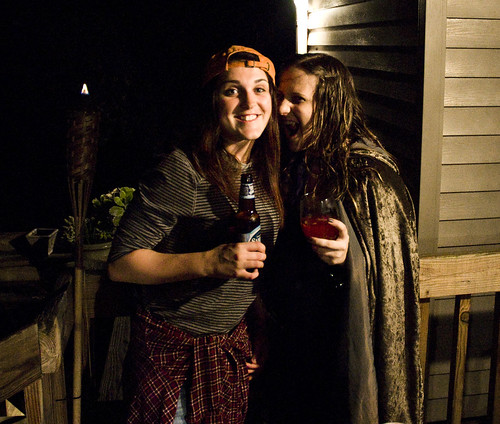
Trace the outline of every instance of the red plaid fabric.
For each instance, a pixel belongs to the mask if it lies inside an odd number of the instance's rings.
[[[252,355],[245,321],[242,321],[230,334],[194,337],[154,316],[146,310],[140,310],[134,322],[134,364],[136,387],[134,392],[127,424],[167,424],[173,422],[181,386],[187,381],[188,401],[188,409],[187,422],[191,424],[232,424],[243,423],[247,412],[249,380],[245,362]]]

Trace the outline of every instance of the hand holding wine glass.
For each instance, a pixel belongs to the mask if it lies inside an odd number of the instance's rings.
[[[300,204],[300,219],[302,231],[306,237],[314,237],[332,240],[336,240],[339,234],[338,229],[329,223],[329,219],[339,219],[337,203],[333,198],[320,198],[314,193],[306,193],[302,198]]]
[[[313,249],[318,255],[322,261],[329,265],[338,265],[344,263],[347,255],[349,238],[346,226],[339,219],[338,202],[332,198],[321,198],[313,193],[307,193],[302,198],[300,204],[300,221],[302,230],[304,234],[309,240]]]

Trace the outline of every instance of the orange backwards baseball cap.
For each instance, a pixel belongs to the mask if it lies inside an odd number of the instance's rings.
[[[252,48],[242,46],[234,45],[227,49],[212,56],[207,65],[205,75],[203,81],[203,85],[205,85],[211,80],[223,72],[235,67],[240,67],[259,68],[266,72],[272,79],[275,83],[275,68],[271,60]],[[258,60],[238,59],[230,60],[231,56],[242,52],[250,53],[258,57]]]

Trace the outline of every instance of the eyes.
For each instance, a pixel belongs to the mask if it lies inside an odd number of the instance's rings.
[[[307,99],[303,96],[302,95],[293,93],[287,97],[287,100],[291,103],[295,105],[297,105],[303,103],[307,101]],[[279,93],[278,91],[277,97],[278,103],[281,103],[285,98],[285,97],[284,93],[280,91]]]
[[[238,97],[240,93],[246,92],[244,88],[239,86],[223,86],[221,91],[223,96],[228,97]],[[257,94],[264,94],[269,92],[269,91],[268,87],[263,84],[261,85],[253,88],[253,92]]]

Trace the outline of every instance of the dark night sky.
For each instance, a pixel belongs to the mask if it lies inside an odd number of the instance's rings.
[[[121,185],[134,185],[148,162],[171,135],[197,118],[190,113],[190,107],[196,100],[196,91],[204,64],[212,54],[232,44],[248,45],[271,57],[277,64],[295,51],[295,14],[292,0],[204,1],[145,1],[29,2],[20,0],[10,7],[3,5],[6,34],[3,38],[7,48],[1,65],[5,72],[2,84],[4,109],[0,151],[0,182],[2,203],[0,207],[0,231],[26,231],[36,227],[60,227],[63,217],[71,213],[66,179],[65,158],[67,115],[84,82],[88,84],[91,95],[102,111],[101,136],[93,194],[99,194]]]

